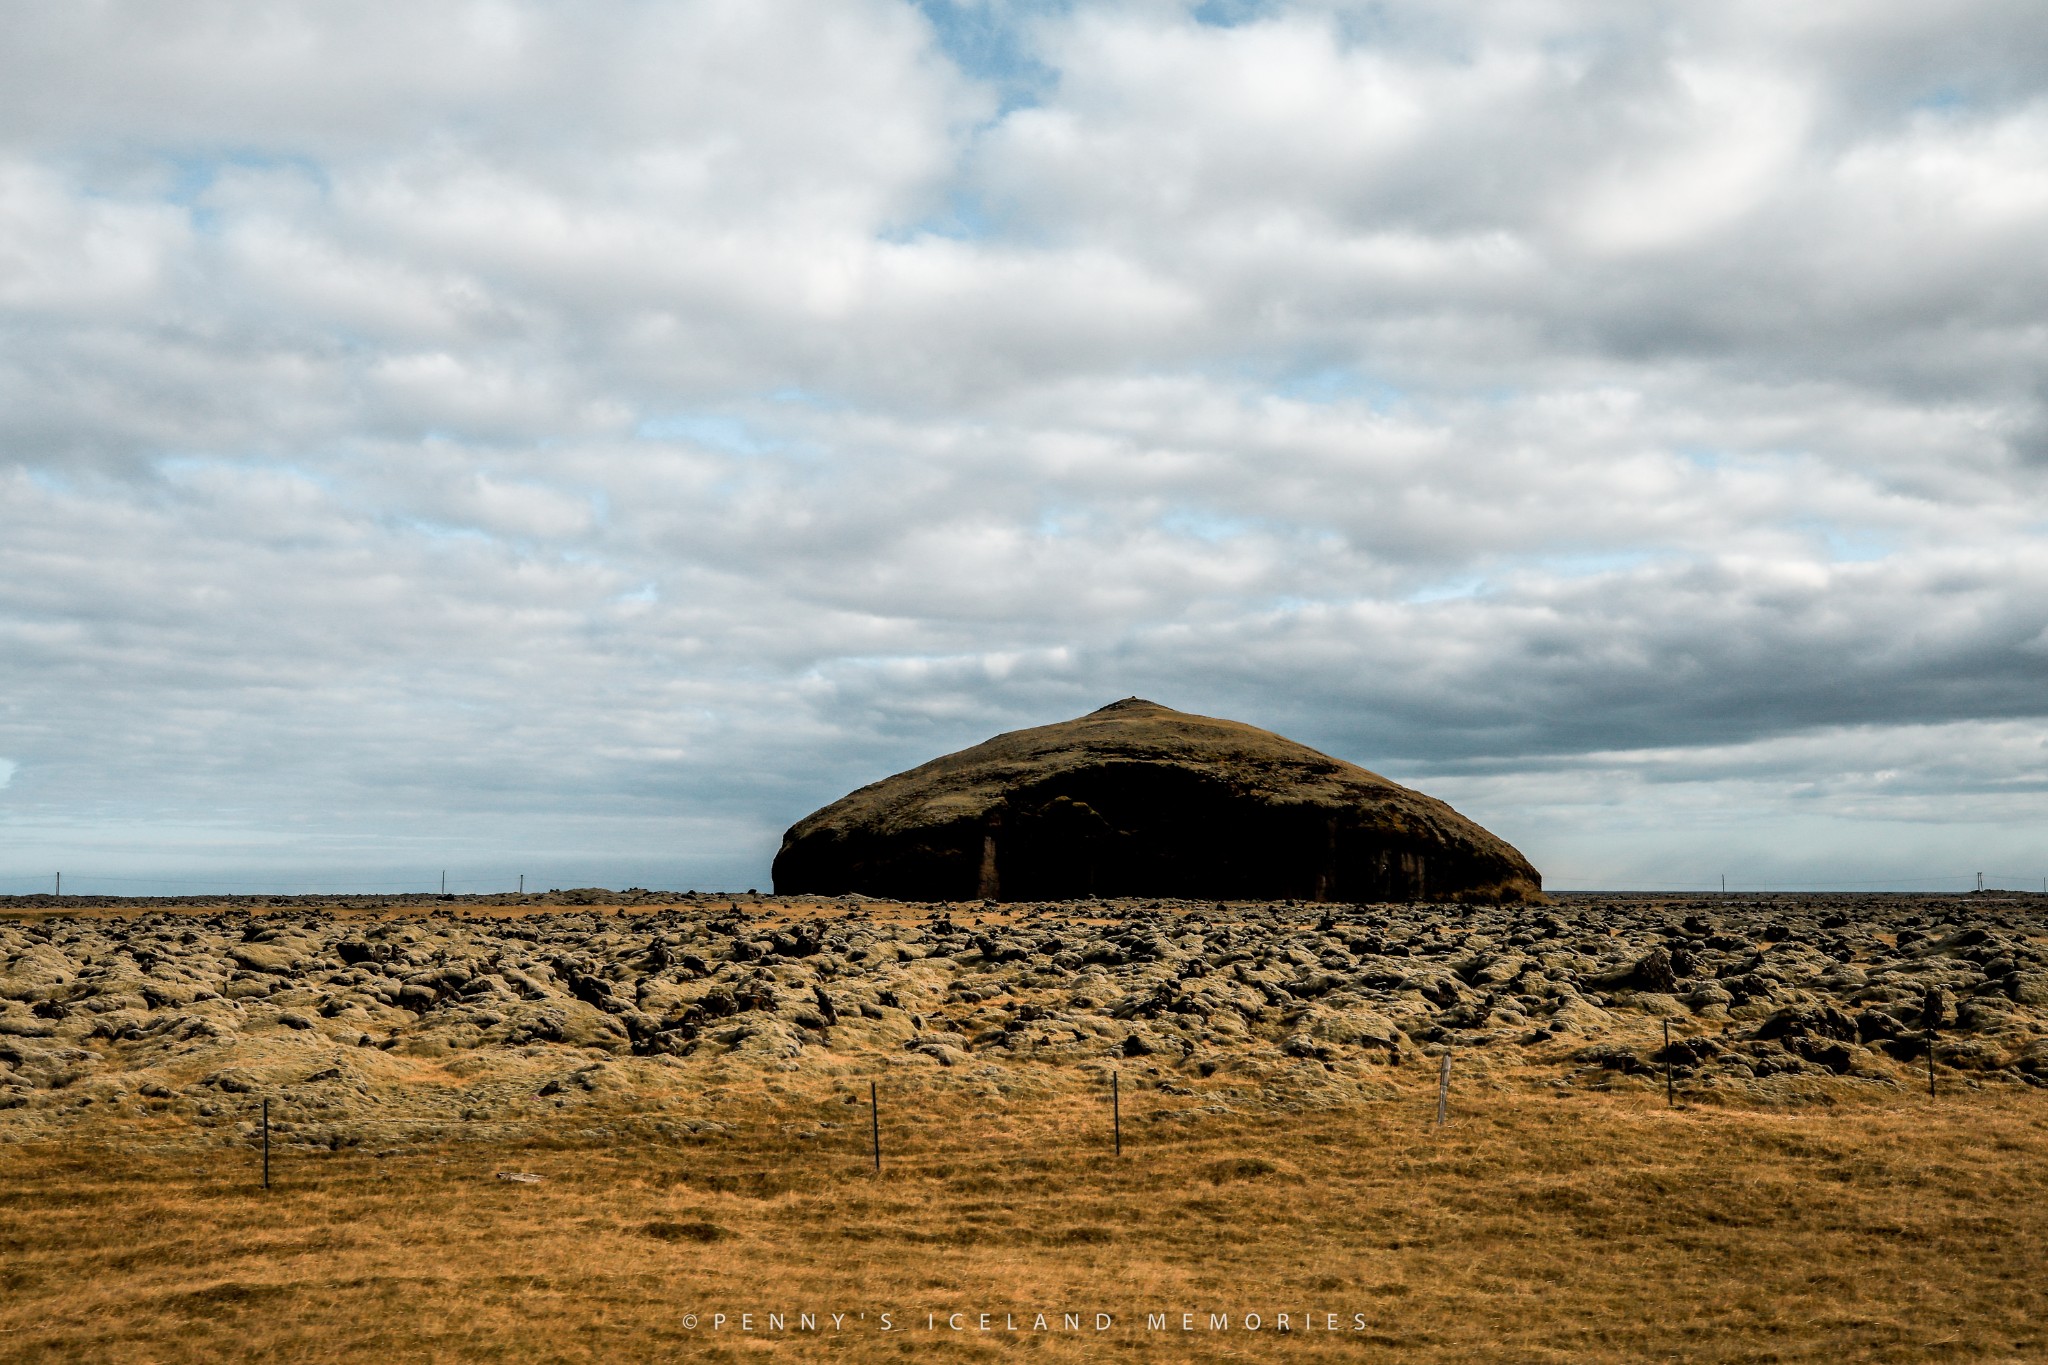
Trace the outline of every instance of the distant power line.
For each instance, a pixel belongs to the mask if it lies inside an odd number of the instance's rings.
[[[107,883],[215,887],[236,886],[263,887],[300,882],[316,882],[324,889],[397,889],[434,886],[434,876],[387,882],[339,882],[318,878],[302,878],[290,876],[254,879],[131,877],[90,875],[84,879],[96,884]],[[0,885],[49,885],[53,883],[53,874],[35,878],[23,878],[0,881]],[[458,881],[459,885],[497,885],[500,881],[511,882],[513,878]],[[73,884],[78,885],[80,878],[74,877]]]
[[[256,878],[216,878],[74,875],[67,878],[55,873],[0,878],[0,895],[64,894],[79,895],[106,894],[151,894],[147,892],[108,892],[107,887],[187,888],[194,893],[305,895],[392,892],[412,894],[482,893],[523,892],[529,876],[449,878],[439,872],[400,880],[348,880],[290,874]],[[2048,879],[2038,874],[1971,873],[1916,877],[1747,882],[1720,878],[1710,881],[1669,881],[1628,886],[1576,883],[1571,878],[1549,878],[1550,889],[1560,892],[1720,892],[1752,894],[1781,891],[1873,889],[1982,889],[2048,891]],[[729,895],[720,887],[693,888]]]
[[[244,889],[260,893],[272,890],[281,895],[286,887],[310,887],[307,893],[400,891],[432,894],[449,888],[492,891],[524,889],[521,873],[499,878],[450,878],[442,881],[439,874],[394,881],[357,881],[286,875],[262,878],[195,878],[71,875],[59,881],[56,873],[32,877],[0,878],[0,889],[9,894],[63,893],[68,886],[70,894],[90,894],[92,889],[105,886],[136,887],[195,888],[202,891]]]
[[[1981,874],[1984,889],[2026,890],[2045,882],[2041,875],[1983,874],[1972,873],[1920,878],[1900,877],[1862,880],[1837,879],[1809,882],[1770,881],[1766,882],[1711,881],[1701,882],[1660,882],[1654,887],[1633,888],[1665,890],[1751,892],[1782,890],[1819,890],[1839,888],[1899,888],[1911,886],[1944,887],[1954,885],[1966,890],[1976,887]],[[1562,879],[1550,878],[1546,889],[1559,890],[1569,889],[1592,890],[1621,888],[1584,886],[1570,889],[1557,883]],[[2008,884],[1994,887],[1993,882]]]

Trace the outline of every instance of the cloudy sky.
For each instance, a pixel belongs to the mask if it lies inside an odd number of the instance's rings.
[[[295,3],[290,0],[0,0],[0,864],[0,891],[232,888],[553,885],[762,886],[782,828],[851,787],[1004,729],[1062,719],[1130,694],[1267,726],[1445,797],[1519,846],[1560,887],[1896,885],[2040,884],[2048,851],[2048,14],[2036,0],[1730,0],[1710,5],[1591,0],[638,0]]]

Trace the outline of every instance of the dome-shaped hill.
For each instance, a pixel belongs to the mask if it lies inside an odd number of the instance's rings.
[[[1333,900],[1522,899],[1540,893],[1541,876],[1514,848],[1436,799],[1262,729],[1130,698],[1068,722],[1011,732],[866,786],[803,819],[787,832],[773,868],[775,890],[782,894],[860,893],[908,900],[1063,899],[1089,895]]]

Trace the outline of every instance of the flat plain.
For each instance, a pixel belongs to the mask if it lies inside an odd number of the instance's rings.
[[[2048,1101],[2036,980],[2046,956],[2040,898],[1560,898],[1548,906],[1220,906],[1143,902],[943,907],[574,893],[471,901],[5,905],[0,917],[0,1358],[31,1360],[540,1360],[977,1358],[1640,1361],[2034,1360],[2047,1358]],[[271,1103],[271,1188],[261,1187],[261,1113]],[[1446,1123],[1436,1123],[1444,1054],[1451,1057]]]

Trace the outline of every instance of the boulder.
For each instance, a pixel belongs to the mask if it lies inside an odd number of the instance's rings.
[[[1661,944],[1626,966],[1614,971],[1589,975],[1584,982],[1587,987],[1608,990],[1629,990],[1667,994],[1674,992],[1677,985],[1672,954]]]
[[[1521,901],[1540,895],[1541,876],[1514,848],[1434,798],[1266,731],[1130,698],[1068,722],[1005,734],[860,789],[800,821],[787,832],[773,867],[777,895],[862,894],[906,900],[1052,900],[1104,895],[1371,902],[1402,900]]]

